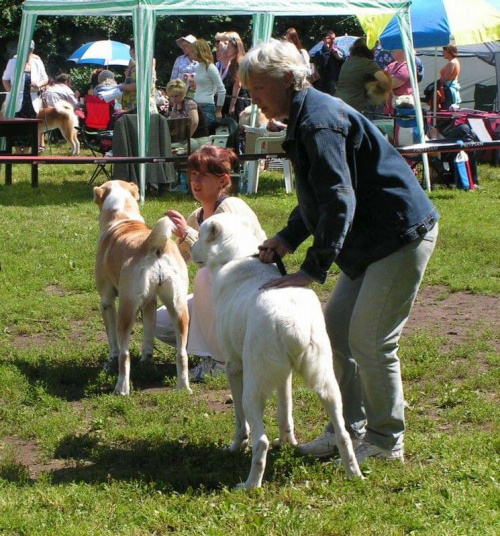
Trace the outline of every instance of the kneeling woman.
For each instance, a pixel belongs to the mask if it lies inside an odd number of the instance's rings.
[[[200,106],[194,100],[186,98],[187,92],[187,85],[181,79],[176,79],[169,82],[166,87],[166,91],[169,101],[169,108],[168,117],[172,119],[181,118],[190,118],[191,151],[194,151],[209,141],[209,133],[206,119]]]
[[[171,210],[166,213],[176,225],[174,232],[178,238],[179,249],[187,263],[191,261],[191,247],[197,241],[199,228],[204,221],[215,214],[229,212],[246,218],[259,239],[264,240],[265,236],[257,217],[250,207],[240,198],[228,196],[228,192],[231,186],[231,169],[239,162],[234,150],[209,145],[205,145],[188,157],[188,174],[192,195],[202,205],[186,218],[178,212]],[[215,331],[215,320],[212,299],[212,276],[205,266],[198,271],[194,282],[193,293],[188,298],[190,321],[187,350],[190,355],[204,356],[202,363],[192,371],[192,381],[202,381],[205,374],[215,373],[223,367],[224,359],[216,340]],[[164,306],[158,309],[155,330],[155,336],[170,345],[175,346],[175,332],[168,312]]]

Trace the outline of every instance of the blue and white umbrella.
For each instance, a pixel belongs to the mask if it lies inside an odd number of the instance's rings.
[[[109,40],[102,40],[85,44],[78,48],[68,59],[68,61],[73,61],[77,64],[90,64],[108,66],[128,66],[130,59],[130,47],[120,42]]]
[[[359,37],[348,35],[342,35],[344,36],[339,36],[335,38],[334,42],[336,47],[340,49],[343,53],[345,58],[349,57],[350,52],[350,48],[354,42]],[[323,41],[320,41],[310,49],[309,53],[311,57],[318,52],[323,48]]]

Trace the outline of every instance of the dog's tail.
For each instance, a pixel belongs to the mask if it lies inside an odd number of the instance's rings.
[[[149,249],[163,249],[168,239],[170,239],[174,228],[174,224],[171,219],[167,215],[157,221],[150,234],[147,241]]]
[[[54,107],[57,112],[70,117],[74,115],[74,108],[69,102],[62,100],[55,102]]]

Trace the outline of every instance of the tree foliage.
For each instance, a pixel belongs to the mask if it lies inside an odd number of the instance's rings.
[[[128,17],[107,17],[81,16],[75,17],[55,16],[53,17],[39,17],[35,29],[36,52],[40,55],[44,62],[49,75],[54,76],[62,72],[71,72],[75,87],[88,80],[89,68],[76,67],[66,60],[78,47],[87,42],[109,38],[124,42],[133,35],[132,19]],[[240,34],[247,48],[251,45],[252,39],[251,16],[225,16],[215,15],[210,17],[202,16],[158,16],[154,53],[156,61],[159,84],[164,85],[169,79],[174,60],[181,52],[175,42],[177,38],[191,33],[212,42],[215,32],[233,30]],[[331,28],[339,35],[346,33],[353,35],[361,35],[362,31],[355,17],[279,17],[275,19],[273,37],[279,37],[290,27],[296,27],[305,48],[310,48],[319,40],[322,32]],[[0,70],[4,68],[9,58],[16,53],[22,14],[22,0],[0,0],[2,23],[0,27]],[[116,69],[119,78],[122,69]]]

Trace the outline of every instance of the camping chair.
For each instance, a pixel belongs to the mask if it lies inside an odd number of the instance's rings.
[[[83,145],[91,151],[94,156],[103,156],[112,149],[112,143],[113,131],[109,129],[113,111],[113,106],[98,97],[87,95],[85,98],[85,106],[86,112],[83,126],[79,128],[81,135]],[[111,179],[111,171],[106,170],[106,163],[98,162],[88,183],[93,183],[102,172],[109,179]]]

